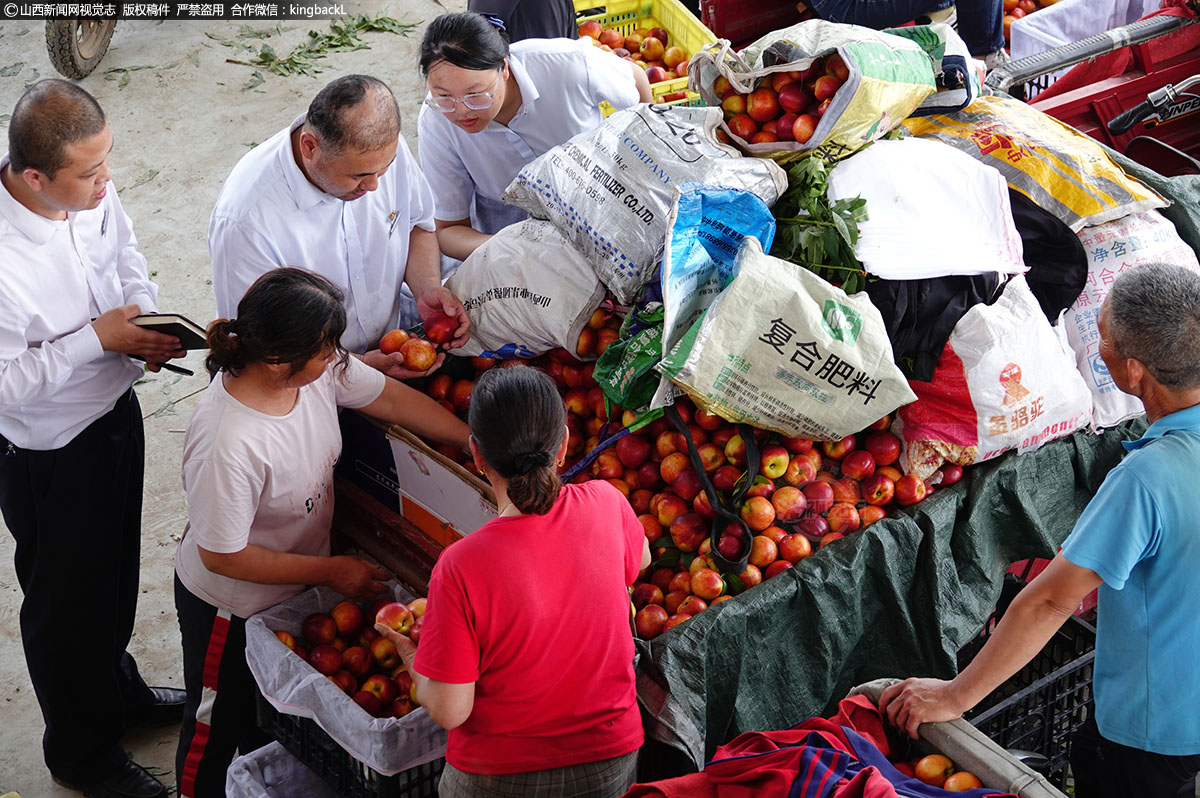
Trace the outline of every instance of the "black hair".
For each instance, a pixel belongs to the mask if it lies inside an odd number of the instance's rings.
[[[475,12],[442,14],[431,22],[424,35],[420,48],[419,64],[422,76],[427,77],[431,67],[441,60],[463,69],[479,71],[494,71],[502,68],[509,52],[507,35],[483,15]]]
[[[236,376],[247,366],[255,363],[290,364],[292,374],[298,373],[308,361],[332,347],[337,354],[336,368],[344,373],[349,355],[339,342],[347,323],[342,291],[324,276],[305,270],[291,267],[272,269],[258,278],[239,302],[236,319],[218,319],[210,324],[207,331],[209,353],[204,364],[211,376],[222,370]]]
[[[17,102],[10,119],[8,133],[11,170],[18,174],[29,168],[38,170],[53,180],[58,171],[68,165],[65,150],[68,145],[96,136],[105,129],[106,118],[98,102],[86,90],[65,80],[49,78],[35,83],[27,89]]]
[[[398,105],[389,87],[377,78],[359,74],[341,76],[328,84],[312,99],[306,117],[306,122],[322,145],[337,154],[346,150],[373,151],[389,144],[395,144],[400,132],[400,119]],[[345,119],[348,113],[365,102],[371,104],[366,113],[358,115],[352,124]]]
[[[566,421],[564,404],[551,379],[540,370],[525,367],[491,369],[481,374],[472,393],[468,421],[472,436],[487,464],[508,481],[508,497],[521,512],[543,515],[553,507],[561,488],[554,459],[563,439]]]

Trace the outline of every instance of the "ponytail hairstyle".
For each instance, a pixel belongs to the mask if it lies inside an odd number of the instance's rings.
[[[204,364],[212,377],[222,370],[236,376],[249,365],[257,363],[289,364],[292,376],[300,371],[308,362],[332,347],[336,354],[335,369],[344,374],[349,355],[339,342],[347,324],[342,291],[327,279],[313,272],[291,267],[273,269],[258,278],[238,304],[237,319],[217,319],[207,328],[208,355]]]
[[[464,69],[476,71],[496,71],[502,68],[509,54],[508,37],[501,22],[497,19],[473,12],[442,14],[433,20],[427,28],[420,47],[419,64],[422,76],[427,78],[430,68],[437,63],[443,61]]]
[[[544,515],[553,507],[561,488],[555,461],[565,431],[566,417],[563,402],[550,378],[539,370],[529,367],[487,370],[478,380],[472,393],[468,421],[472,437],[487,464],[508,482],[508,497],[522,513]]]

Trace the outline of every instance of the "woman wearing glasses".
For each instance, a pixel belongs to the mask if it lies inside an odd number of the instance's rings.
[[[472,12],[441,15],[428,26],[420,49],[420,65],[429,93],[419,117],[419,152],[422,169],[434,191],[437,234],[442,253],[462,261],[491,234],[526,217],[525,212],[501,202],[500,196],[525,164],[578,134],[596,128],[604,119],[598,103],[605,100],[618,109],[653,100],[650,86],[642,68],[584,42],[568,39],[529,39],[509,46],[503,28],[481,15]]]

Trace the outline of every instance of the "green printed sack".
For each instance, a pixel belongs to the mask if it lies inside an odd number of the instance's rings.
[[[854,433],[916,398],[896,364],[882,317],[864,292],[849,296],[802,267],[764,254],[758,240],[747,236],[738,252],[736,277],[666,357],[658,369],[691,396],[699,407],[733,421],[741,421],[785,435],[835,441]]]
[[[849,77],[833,98],[808,142],[785,141],[752,144],[734,135],[723,120],[721,127],[742,150],[785,163],[814,154],[829,162],[843,158],[894,129],[936,91],[933,59],[914,41],[860,26],[811,19],[766,35],[737,53],[725,39],[694,55],[689,64],[689,88],[700,93],[706,105],[721,105],[721,100],[712,87],[718,77],[724,77],[739,94],[753,91],[762,79],[776,73],[808,69],[815,60],[837,52],[849,68]]]

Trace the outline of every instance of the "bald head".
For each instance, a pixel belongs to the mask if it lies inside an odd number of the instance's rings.
[[[306,122],[322,147],[334,154],[375,151],[395,144],[400,132],[400,120],[398,106],[391,91],[381,80],[365,75],[347,75],[332,81],[319,92],[308,108]]]
[[[91,138],[101,133],[106,127],[105,115],[97,102],[88,92],[76,85],[60,79],[44,79],[31,86],[19,99],[13,111],[8,130],[11,169],[18,174],[32,167],[53,180],[57,172],[68,164],[66,149],[69,145]]]

